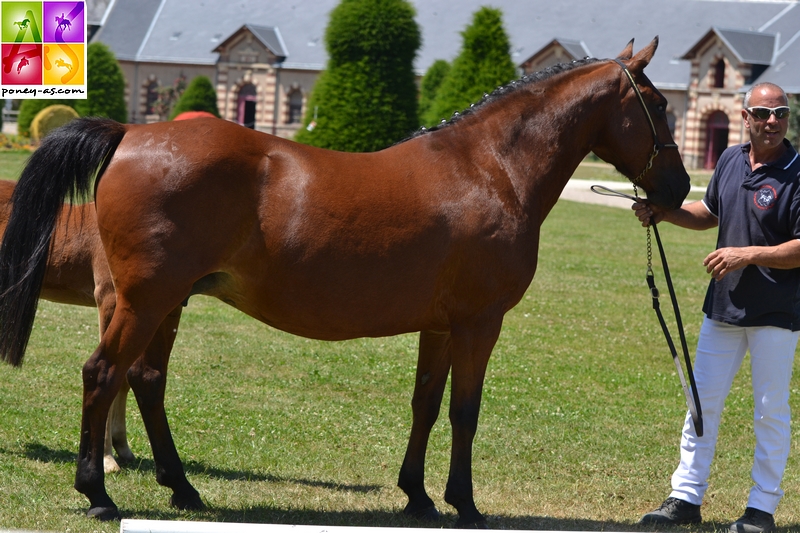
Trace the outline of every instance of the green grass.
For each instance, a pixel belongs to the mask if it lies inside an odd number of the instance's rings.
[[[474,449],[474,478],[476,503],[488,517],[490,527],[499,529],[639,531],[636,520],[668,496],[670,474],[677,463],[678,441],[685,405],[677,376],[645,286],[645,232],[626,210],[559,201],[543,227],[539,270],[525,298],[508,315],[488,369],[480,422]],[[410,427],[410,403],[416,358],[416,335],[325,344],[277,332],[212,299],[194,296],[185,312],[170,365],[167,406],[175,439],[190,478],[210,508],[204,512],[180,512],[168,507],[169,490],[156,485],[151,454],[138,411],[129,407],[130,443],[140,462],[106,479],[107,488],[126,518],[368,526],[427,526],[399,516],[406,498],[395,485]],[[118,531],[119,523],[101,524],[83,517],[89,502],[72,488],[78,442],[81,388],[80,367],[97,344],[94,310],[42,302],[23,368],[0,367],[0,527],[77,532]],[[703,513],[707,523],[678,531],[719,531],[740,515],[746,503],[753,446],[749,368],[743,368],[731,391]],[[667,225],[661,230],[691,346],[696,342],[707,276],[700,262],[714,246],[714,232],[694,233]],[[426,486],[446,517],[433,527],[450,527],[455,515],[442,499],[447,474],[450,438],[446,401],[430,442]],[[800,527],[800,480],[796,450],[791,456],[784,485],[786,495],[776,515],[782,533]],[[656,265],[658,285],[666,292],[660,268]],[[795,412],[800,412],[796,395],[791,398]]]
[[[28,151],[0,151],[0,179],[9,180],[17,180],[25,163],[32,153]]]

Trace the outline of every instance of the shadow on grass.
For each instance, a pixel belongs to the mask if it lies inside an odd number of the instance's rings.
[[[123,517],[130,519],[203,521],[214,522],[371,527],[453,528],[457,517],[450,507],[446,507],[438,521],[420,521],[403,515],[401,511],[326,511],[298,510],[265,506],[256,506],[243,509],[219,508],[213,507],[201,512],[192,512],[175,510],[159,511],[150,509],[120,508]],[[716,533],[728,531],[729,523],[706,522],[695,526],[677,526],[672,528],[644,526],[629,522],[555,518],[531,515],[526,516],[487,515],[487,521],[489,529],[506,530],[644,532]],[[199,461],[186,461],[185,468],[188,473],[235,481],[258,481],[295,484],[322,488],[327,490],[366,493],[379,491],[382,487],[377,485],[352,485],[304,479],[294,479],[243,471],[213,468]],[[21,454],[0,447],[0,454],[12,454],[21,455],[30,460],[60,464],[76,464],[77,454],[66,450],[55,450],[39,443],[26,443]],[[155,473],[155,467],[152,459],[141,459],[123,469]],[[794,533],[800,530],[800,523],[777,527],[774,533]],[[74,509],[79,514],[86,510]]]
[[[382,487],[378,485],[355,485],[296,478],[285,478],[277,476],[239,470],[221,469],[196,461],[184,461],[184,468],[186,473],[194,475],[204,475],[212,478],[235,481],[256,481],[276,483],[286,483],[346,492],[360,493],[365,494],[379,491]],[[77,454],[66,450],[55,450],[39,443],[26,443],[22,455],[28,459],[45,463],[62,464],[77,464]],[[123,466],[123,470],[133,470],[141,472],[152,472],[155,477],[155,462],[147,457]],[[6,454],[11,452],[0,449],[0,453]]]

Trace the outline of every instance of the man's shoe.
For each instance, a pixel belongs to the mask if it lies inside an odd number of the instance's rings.
[[[731,525],[729,529],[730,533],[767,533],[775,530],[775,522],[772,514],[753,508],[747,507],[743,516]]]
[[[673,497],[669,497],[663,502],[659,508],[643,516],[638,523],[643,524],[672,524],[676,525],[700,523],[702,519],[700,509],[700,505],[695,505],[685,501]]]

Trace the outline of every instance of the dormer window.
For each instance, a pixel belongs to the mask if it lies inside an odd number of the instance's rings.
[[[724,88],[725,83],[725,64],[723,59],[720,59],[716,64],[714,68],[714,73],[713,88]]]

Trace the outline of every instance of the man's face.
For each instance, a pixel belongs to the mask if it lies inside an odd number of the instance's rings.
[[[775,113],[771,113],[767,119],[760,119],[746,110],[742,110],[745,126],[749,130],[752,146],[757,149],[773,149],[780,146],[788,130],[789,120],[788,116],[782,119],[778,119]],[[789,105],[782,92],[774,88],[767,86],[755,90],[751,96],[749,103],[749,107],[764,107],[773,108]]]

